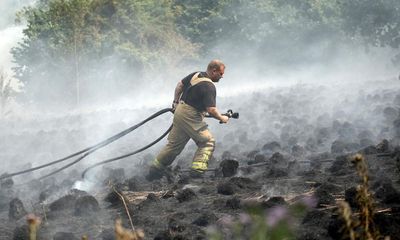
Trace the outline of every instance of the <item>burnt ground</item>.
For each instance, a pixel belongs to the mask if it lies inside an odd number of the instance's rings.
[[[231,98],[222,100],[221,104],[238,106],[241,118],[230,125],[229,129],[210,123],[218,141],[215,157],[210,163],[210,170],[203,179],[186,178],[178,168],[187,169],[194,149],[193,144],[188,146],[174,164],[173,178],[149,182],[144,177],[148,163],[160,147],[132,159],[130,165],[114,164],[105,166],[90,174],[85,181],[80,181],[80,172],[90,164],[84,164],[41,181],[33,180],[39,175],[31,174],[2,182],[0,192],[0,239],[26,239],[26,213],[33,213],[41,217],[42,223],[39,229],[39,239],[78,239],[85,234],[91,239],[114,239],[113,229],[114,219],[121,218],[125,227],[130,228],[129,220],[123,204],[117,193],[124,195],[134,227],[144,229],[145,239],[209,239],[208,233],[216,229],[224,229],[224,239],[233,239],[229,226],[237,219],[245,225],[244,215],[257,208],[267,218],[274,219],[269,213],[281,206],[288,208],[300,202],[312,202],[304,214],[289,222],[297,239],[342,239],[338,233],[342,225],[338,217],[336,204],[342,200],[348,201],[354,213],[358,212],[354,189],[361,182],[350,160],[357,153],[363,153],[368,164],[370,189],[375,200],[377,213],[374,218],[381,235],[389,236],[393,239],[400,239],[400,173],[400,117],[399,113],[400,95],[398,85],[376,84],[370,89],[365,89],[357,93],[341,91],[339,96],[323,87],[297,86],[253,94],[247,101]],[[74,143],[80,141],[86,143],[92,139],[75,129],[50,130],[42,132],[29,131],[3,134],[3,141],[24,136],[25,143],[30,139],[47,139],[47,153],[54,154],[61,146],[49,143],[52,135],[59,140],[65,137]],[[4,159],[25,147],[7,144],[3,155]],[[123,153],[120,146],[106,154],[112,155]],[[36,146],[43,142],[31,140],[30,144]],[[148,132],[152,136],[157,136],[156,129]],[[72,117],[66,121],[74,123],[78,120]],[[94,123],[87,128],[99,127]],[[122,149],[129,148],[126,141]],[[120,129],[121,125],[112,127]],[[250,109],[247,104],[253,104]]]

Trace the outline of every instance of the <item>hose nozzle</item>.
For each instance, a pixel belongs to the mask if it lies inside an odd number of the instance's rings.
[[[237,119],[239,118],[239,113],[237,112],[232,112],[234,111],[230,109],[225,113],[221,115],[224,115],[228,117],[228,118],[232,118]]]

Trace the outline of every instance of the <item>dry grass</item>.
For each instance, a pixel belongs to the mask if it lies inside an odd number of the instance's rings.
[[[116,240],[140,240],[144,239],[144,234],[143,230],[139,229],[134,231],[126,229],[123,227],[120,219],[117,219],[115,223],[115,228]]]
[[[348,203],[344,201],[340,201],[338,204],[338,209],[339,213],[342,217],[345,223],[345,225],[343,226],[342,233],[343,231],[344,235],[349,236],[350,240],[354,240],[356,239],[356,235],[354,230],[356,226],[356,222],[352,219],[352,212]]]
[[[360,215],[358,216],[360,223],[361,227],[363,230],[361,234],[363,239],[371,240],[375,239],[379,239],[379,234],[376,229],[373,222],[373,218],[375,210],[375,206],[374,199],[371,192],[369,190],[369,181],[368,168],[364,158],[361,154],[357,154],[353,159],[353,163],[355,164],[358,174],[362,181],[362,182],[357,188],[357,201],[360,206]]]
[[[29,229],[29,240],[36,240],[37,238],[37,232],[38,226],[39,226],[41,222],[40,218],[33,214],[29,214],[28,216],[27,214],[27,221]]]
[[[122,221],[118,218],[115,223],[115,228],[116,240],[140,240],[144,239],[144,232],[141,228],[136,230],[133,225],[132,219],[130,215],[128,207],[126,203],[126,198],[124,194],[117,191],[117,190],[113,185],[112,187],[113,191],[117,194],[121,201],[122,201],[126,211],[132,230],[125,229],[122,225]]]
[[[382,239],[378,231],[375,226],[373,221],[373,217],[375,213],[375,202],[372,194],[369,189],[369,180],[368,167],[366,163],[365,158],[360,154],[356,154],[352,159],[352,163],[355,165],[357,173],[361,179],[361,184],[357,188],[357,192],[356,199],[360,209],[360,213],[356,214],[353,214],[347,202],[341,200],[338,205],[338,210],[341,217],[344,220],[345,224],[343,227],[343,233],[344,237],[347,237],[352,240],[375,240]]]

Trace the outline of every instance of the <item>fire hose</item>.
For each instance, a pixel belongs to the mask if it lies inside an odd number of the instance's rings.
[[[89,167],[84,170],[81,176],[84,179],[87,172],[92,169],[100,165],[101,165],[115,161],[121,159],[131,156],[140,152],[150,147],[165,137],[169,132],[172,128],[172,124],[167,131],[157,139],[153,142],[146,146],[133,152],[117,157],[104,160]],[[223,115],[228,117],[229,118],[233,118],[238,119],[239,117],[239,113],[235,112],[234,112],[230,109],[225,113],[221,115]],[[205,116],[207,117],[211,117],[213,116],[207,115]]]
[[[77,152],[69,155],[63,158],[36,167],[13,173],[9,174],[4,174],[0,176],[0,180],[8,178],[26,173],[35,171],[70,159],[79,155],[84,154],[84,155],[80,157],[76,160],[42,177],[39,179],[42,179],[49,176],[59,172],[68,167],[78,162],[90,154],[103,147],[109,144],[126,135],[144,124],[149,121],[167,112],[171,112],[173,110],[170,108],[165,108],[155,113],[141,122],[101,142]]]
[[[0,176],[0,180],[23,174],[41,169],[67,160],[80,155],[83,154],[82,156],[58,169],[51,172],[39,178],[39,180],[46,178],[59,172],[77,163],[92,153],[105,146],[119,139],[153,119],[167,112],[173,112],[173,108],[165,108],[153,114],[144,120],[137,124],[111,137],[90,147],[86,148],[82,150],[69,155],[65,157],[42,165],[24,170],[18,172],[10,173],[11,174],[6,173]],[[82,177],[91,169],[100,165],[122,159],[133,155],[143,151],[149,148],[161,140],[169,133],[172,128],[172,124],[161,136],[149,144],[139,149],[127,154],[121,156],[108,159],[95,164],[84,170]],[[224,115],[230,118],[238,118],[240,114],[236,113],[229,109]]]

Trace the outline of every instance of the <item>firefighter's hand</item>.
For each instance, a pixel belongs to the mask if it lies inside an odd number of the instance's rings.
[[[174,112],[175,111],[177,106],[179,103],[174,101],[172,104],[172,112]]]
[[[220,121],[220,123],[227,123],[229,119],[229,117],[227,116],[222,115]]]

